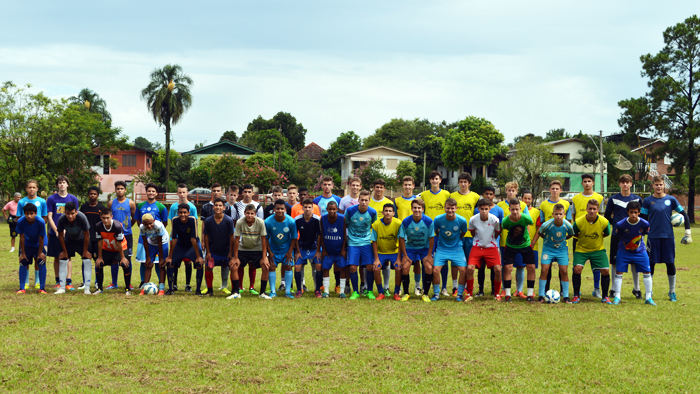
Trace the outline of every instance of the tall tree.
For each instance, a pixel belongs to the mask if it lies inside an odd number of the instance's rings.
[[[106,108],[107,104],[97,93],[88,88],[83,88],[77,96],[73,96],[68,99],[71,104],[79,105],[89,112],[100,114],[102,117],[103,121],[107,122],[111,121],[111,115]]]
[[[221,137],[220,140],[221,141],[227,140],[236,143],[234,142],[238,142],[238,138],[235,132],[236,131],[230,130],[229,131],[225,131]]]
[[[348,131],[340,134],[334,142],[330,146],[328,150],[326,150],[322,153],[321,166],[326,169],[331,168],[340,171],[340,158],[347,154],[361,150],[362,146],[362,138],[353,131]]]
[[[260,131],[273,129],[278,131],[281,127],[281,135],[288,141],[289,145],[294,152],[297,152],[305,147],[305,136],[307,131],[300,122],[298,124],[296,118],[289,113],[279,111],[273,118],[268,120],[259,116],[248,124],[247,128],[240,139],[241,143],[253,149],[262,150],[258,145],[260,139],[255,135]],[[268,153],[272,153],[271,149]]]
[[[560,158],[553,154],[553,147],[536,139],[526,138],[518,142],[514,147],[515,153],[506,161],[499,163],[497,179],[499,186],[503,187],[509,181],[517,181],[521,190],[528,189],[532,192],[536,199],[545,188],[549,185],[550,181],[556,178],[555,173],[559,171],[557,165],[561,162]]]
[[[559,128],[555,129],[551,129],[547,132],[545,137],[544,140],[546,142],[556,141],[571,138],[571,135],[563,128]]]
[[[700,38],[700,20],[696,14],[682,22],[668,28],[663,32],[664,47],[655,55],[647,54],[640,57],[642,65],[642,76],[649,79],[647,84],[650,89],[643,97],[623,100],[618,103],[623,111],[618,123],[626,133],[644,134],[649,133],[663,137],[666,141],[664,147],[672,159],[672,166],[679,177],[687,169],[689,178],[688,189],[688,200],[691,211],[694,204],[696,189],[696,179],[700,172],[700,147],[697,141],[700,137],[700,112],[697,107],[700,102]],[[689,215],[691,222],[695,222],[694,215]]]
[[[143,137],[139,136],[134,139],[133,145],[138,148],[150,150],[155,150],[153,144],[147,139]]]
[[[462,165],[473,162],[481,163],[485,165],[489,165],[496,155],[505,151],[505,147],[502,144],[504,137],[495,127],[491,122],[485,119],[472,116],[468,116],[465,120],[460,121],[455,129],[450,130],[445,142],[445,147],[442,153],[442,159],[448,168],[457,169],[461,169]]]
[[[183,72],[181,66],[168,64],[161,69],[156,68],[151,74],[151,81],[146,88],[141,91],[141,98],[147,103],[147,107],[153,118],[156,123],[165,127],[166,143],[166,158],[165,182],[167,186],[169,180],[170,170],[170,151],[171,127],[178,123],[182,116],[190,107],[192,103],[192,98],[190,89],[194,81]]]

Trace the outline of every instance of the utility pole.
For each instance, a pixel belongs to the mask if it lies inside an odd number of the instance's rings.
[[[601,194],[605,192],[604,173],[603,151],[603,132],[601,129],[599,132],[599,140],[600,144],[599,149],[600,171],[600,182]]]
[[[427,166],[426,157],[426,151],[424,151],[424,160],[423,167],[424,171],[423,172],[423,190],[425,190],[426,182],[425,184],[426,170],[426,164]]]

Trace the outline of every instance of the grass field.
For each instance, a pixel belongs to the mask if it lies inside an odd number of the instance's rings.
[[[677,303],[668,302],[665,269],[657,270],[654,292],[658,307],[649,307],[631,296],[631,279],[626,275],[621,306],[608,306],[591,297],[592,276],[588,266],[584,272],[581,305],[529,304],[519,299],[509,304],[495,302],[489,297],[458,305],[452,298],[435,303],[424,303],[414,296],[408,302],[328,299],[316,299],[309,293],[297,300],[278,298],[269,302],[246,294],[241,300],[228,301],[221,292],[215,297],[197,297],[180,291],[173,297],[125,296],[121,290],[93,297],[77,292],[60,296],[40,295],[32,288],[27,295],[14,295],[18,285],[16,253],[9,254],[8,226],[2,225],[0,232],[0,286],[2,350],[0,354],[0,390],[7,392],[118,392],[145,393],[234,392],[355,393],[568,392],[696,392],[700,374],[700,322],[700,233],[695,226],[696,244],[677,247]],[[53,283],[53,266],[49,266],[47,283]],[[80,269],[74,268],[75,283],[81,281]],[[676,229],[677,244],[683,229]],[[314,283],[308,271],[307,283]],[[215,286],[221,277],[216,271]],[[179,283],[185,282],[181,271]],[[138,270],[134,280],[138,286]]]

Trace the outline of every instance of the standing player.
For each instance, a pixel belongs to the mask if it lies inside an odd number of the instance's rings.
[[[372,225],[371,237],[374,260],[373,264],[369,265],[368,284],[368,298],[375,299],[373,292],[373,281],[377,281],[378,295],[377,299],[381,300],[390,294],[389,289],[382,286],[382,278],[380,273],[385,267],[389,268],[389,272],[392,267],[397,270],[397,280],[401,277],[402,268],[401,259],[399,253],[399,230],[402,222],[394,217],[394,203],[386,203],[383,208],[383,218],[375,221]],[[400,300],[400,281],[395,287],[394,299]],[[388,275],[385,274],[384,282],[388,282]]]
[[[104,207],[98,200],[100,193],[100,189],[95,186],[91,186],[88,190],[88,201],[80,206],[80,211],[86,216],[89,226],[90,240],[89,249],[93,260],[97,260],[97,246],[96,227],[101,221],[101,211]],[[80,290],[90,290],[90,286],[86,284],[85,278],[83,275],[83,285],[77,289]]]
[[[612,229],[610,253],[610,263],[612,272],[618,272],[616,269],[616,259],[619,248],[617,246],[620,242],[620,237],[617,231],[617,223],[628,217],[627,210],[627,205],[634,201],[639,203],[641,209],[642,198],[636,195],[631,193],[631,187],[633,183],[632,177],[627,174],[623,174],[618,181],[621,192],[610,197],[607,203],[604,216],[612,223]],[[642,296],[639,285],[639,276],[636,270],[637,264],[630,264],[634,284],[633,295],[640,300]],[[609,298],[614,298],[621,295],[615,293],[614,285]]]
[[[491,269],[495,272],[494,277],[495,281],[493,287],[493,293],[497,301],[501,301],[500,291],[501,279],[501,260],[499,251],[498,240],[501,230],[501,221],[494,214],[490,213],[490,208],[492,201],[482,198],[477,203],[478,214],[472,216],[469,221],[468,228],[473,237],[473,245],[469,255],[466,280],[467,290],[467,295],[465,301],[469,301],[473,298],[474,284],[474,273],[476,269],[480,269],[482,265]],[[462,292],[458,288],[458,301],[462,296]]]
[[[60,287],[54,294],[60,294],[65,293],[68,260],[76,254],[82,259],[82,264],[84,283],[84,294],[91,294],[90,289],[91,276],[92,272],[91,258],[92,256],[89,250],[90,238],[89,232],[90,228],[88,221],[84,214],[78,211],[76,203],[68,202],[64,205],[63,213],[57,223],[57,231],[59,243],[61,250],[59,254],[59,269]]]
[[[25,189],[27,193],[27,196],[23,198],[18,202],[17,209],[17,218],[21,218],[24,214],[23,208],[28,204],[33,204],[37,209],[37,214],[45,223],[48,222],[48,211],[46,201],[42,198],[37,196],[38,186],[38,182],[34,179],[27,181]],[[38,277],[40,269],[39,265],[35,263],[35,287],[40,286]],[[44,237],[44,246],[48,246],[48,237]]]
[[[98,242],[97,248],[96,271],[96,285],[97,289],[92,295],[103,294],[103,278],[104,274],[103,269],[104,265],[121,265],[123,269],[125,282],[125,295],[131,295],[131,265],[126,254],[128,246],[121,223],[113,219],[112,210],[109,208],[104,208],[101,212],[101,223],[98,224],[95,231]]]
[[[276,201],[283,198],[283,190],[280,186],[276,186],[272,188],[272,203],[265,207],[263,213],[264,211],[264,219],[274,215],[274,201]],[[285,204],[286,211],[288,215],[291,215],[291,211],[292,207],[290,204],[286,203]]]
[[[291,291],[293,277],[294,257],[294,251],[297,247],[298,234],[295,222],[290,216],[286,214],[285,204],[283,200],[277,200],[275,203],[275,215],[265,220],[265,224],[268,241],[268,252],[270,257],[270,272],[276,271],[277,265],[283,265],[285,280],[285,296],[288,298],[295,298]],[[300,289],[298,289],[297,294],[299,294]]]
[[[684,216],[685,230],[685,235],[680,244],[688,244],[692,242],[689,219],[687,214],[676,198],[665,193],[665,183],[663,178],[657,175],[652,178],[652,185],[655,193],[643,201],[641,210],[642,218],[646,217],[650,224],[650,229],[647,239],[650,249],[651,274],[653,277],[656,264],[666,264],[669,286],[669,300],[673,302],[677,301],[675,290],[676,277],[675,256],[675,240],[671,223],[671,215],[674,210]]]
[[[320,217],[313,214],[314,201],[308,198],[302,202],[304,209],[304,214],[296,217],[295,222],[298,233],[298,246],[295,258],[295,266],[294,274],[297,287],[296,298],[302,297],[302,267],[310,261],[314,266],[321,265],[321,238]],[[314,269],[315,294],[317,298],[321,298],[322,273],[320,269]]]
[[[78,199],[74,196],[68,193],[69,182],[66,176],[61,175],[57,177],[56,184],[58,192],[48,197],[47,202],[49,232],[48,239],[48,256],[54,258],[54,272],[57,279],[60,271],[59,260],[59,256],[61,249],[57,234],[57,223],[64,211],[65,204],[72,201],[77,207],[79,204]],[[67,266],[67,277],[65,287],[68,290],[75,290],[72,284],[72,263],[68,259]],[[54,288],[60,288],[60,281],[58,279]]]
[[[458,176],[459,190],[452,193],[450,197],[457,201],[457,214],[463,217],[468,223],[474,214],[477,208],[476,206],[480,198],[477,193],[470,191],[470,189],[472,178],[470,173],[463,172]],[[468,259],[473,243],[473,237],[470,231],[468,231],[462,240],[465,257]],[[458,272],[456,267],[452,267],[453,293],[453,297],[457,297],[458,289],[457,276]]]
[[[342,198],[338,206],[339,212],[340,214],[344,214],[347,209],[351,206],[359,204],[359,194],[361,190],[361,179],[358,177],[352,177],[349,181],[349,187],[350,193]]]
[[[348,208],[345,214],[345,225],[348,241],[347,261],[349,268],[349,274],[353,290],[350,299],[354,300],[360,297],[358,290],[358,267],[364,267],[369,264],[373,263],[371,240],[371,226],[377,219],[377,215],[375,210],[369,206],[370,196],[370,191],[362,190],[359,195],[359,204]]]
[[[249,204],[244,211],[244,217],[238,220],[235,226],[233,242],[233,258],[230,265],[232,269],[231,273],[234,286],[237,286],[237,280],[234,276],[234,270],[236,276],[240,271],[239,266],[253,265],[255,268],[262,267],[260,298],[269,299],[276,297],[276,270],[269,271],[270,263],[267,258],[268,243],[265,222],[256,215],[256,208],[253,204]],[[270,283],[270,295],[266,294],[268,279]],[[232,270],[235,264],[236,269]]]
[[[150,214],[154,221],[159,221],[164,228],[168,225],[168,212],[166,207],[162,203],[155,201],[158,194],[157,187],[154,183],[148,183],[145,185],[147,200],[137,204],[137,207],[134,219],[140,227],[142,224],[143,218],[146,214]],[[152,266],[152,264],[147,264],[149,257],[146,252],[143,234],[138,238],[136,261],[141,263],[140,267],[141,281],[140,288],[142,288],[143,284],[150,281],[150,272],[151,268],[146,265]],[[160,275],[165,273],[165,269],[156,271],[160,283],[164,284],[165,278]],[[159,263],[164,267],[165,262],[163,258]],[[166,249],[168,240],[165,241]],[[164,294],[164,285],[162,289]],[[147,276],[147,270],[149,273]]]
[[[299,190],[299,203],[295,204],[292,208],[290,217],[296,217],[303,214],[303,206],[302,202],[308,198],[310,198],[308,188],[302,186]],[[321,212],[318,206],[314,204],[313,213],[320,217],[321,216]]]
[[[511,268],[516,268],[516,296],[523,298],[527,298],[522,292],[525,276],[525,265],[522,259],[523,255],[516,253],[514,263],[506,269],[506,264],[502,263],[502,275]],[[497,204],[504,212],[504,216],[510,215],[509,207],[511,199],[517,199],[518,189],[518,182],[512,181],[505,184],[507,198],[501,201]],[[504,226],[502,232],[503,237],[500,240],[500,247],[502,259],[505,255],[506,239],[507,239],[508,231]],[[520,214],[529,215],[527,204],[520,200]],[[504,277],[501,282],[505,284]]]
[[[532,226],[528,226],[528,230],[531,241],[531,247],[533,251],[535,258],[535,269],[539,268],[539,244],[535,238],[537,234],[537,228],[536,223],[539,218],[540,210],[532,206],[534,200],[533,195],[531,191],[527,189],[523,190],[521,195],[521,199],[527,206],[529,214],[534,223]],[[522,292],[522,285],[523,283],[521,279],[518,283],[517,291],[520,293]]]
[[[418,196],[414,195],[413,192],[415,185],[414,177],[406,176],[402,180],[402,185],[403,195],[395,198],[394,204],[396,207],[396,217],[401,221],[413,215],[412,208],[412,203]],[[416,286],[415,292],[416,296],[420,296],[422,294],[420,285],[421,281],[421,267],[419,263],[414,266],[414,275]],[[399,281],[399,278],[395,279]]]
[[[626,206],[628,217],[621,220],[616,224],[615,229],[617,233],[618,245],[611,244],[611,248],[616,247],[619,249],[617,256],[619,259],[616,265],[616,274],[613,282],[614,296],[613,305],[618,305],[621,300],[621,289],[623,272],[627,272],[627,265],[633,265],[637,266],[637,270],[643,273],[645,289],[645,304],[656,306],[652,298],[652,277],[650,271],[649,258],[647,254],[643,239],[644,235],[648,234],[649,230],[649,222],[639,217],[641,210],[641,204],[637,201],[630,201]]]
[[[212,200],[203,205],[201,213],[202,232],[204,228],[204,223],[208,218],[213,216],[215,211],[214,207],[215,201],[222,198],[222,187],[218,182],[211,185],[211,192]],[[229,266],[227,263],[225,266],[221,266],[221,271],[222,285],[219,289],[227,295],[232,294],[228,289]],[[232,212],[235,208],[225,204],[223,214],[227,215],[234,221],[234,215]],[[197,272],[197,288],[200,288],[201,282],[201,272]],[[249,198],[252,200],[252,186],[250,186]],[[206,294],[207,289],[201,294]],[[244,188],[250,185],[244,185]],[[250,277],[254,278],[254,274]],[[244,196],[247,196],[244,191]]]
[[[230,216],[224,213],[226,200],[220,197],[215,200],[213,205],[214,215],[208,217],[203,224],[203,231],[204,247],[206,251],[205,279],[207,287],[207,292],[200,292],[201,295],[213,296],[213,267],[221,267],[229,272],[232,255],[231,245],[233,244],[232,237],[234,233],[234,223]],[[230,298],[241,298],[234,285],[234,291]]]
[[[169,248],[170,252],[166,260],[169,290],[164,295],[173,295],[177,270],[183,261],[188,260],[185,264],[189,267],[189,272],[187,286],[189,289],[189,280],[191,277],[191,264],[194,263],[196,268],[200,270],[203,268],[203,260],[201,254],[201,245],[197,235],[196,217],[193,217],[188,205],[183,204],[178,206],[178,215],[177,219],[171,220],[172,226],[172,236]]]
[[[503,231],[510,230],[506,237],[506,245],[503,251],[503,273],[505,292],[505,302],[511,301],[511,272],[517,255],[521,256],[527,270],[527,294],[526,298],[528,302],[533,302],[535,275],[535,257],[531,247],[531,242],[528,230],[528,227],[534,224],[530,216],[525,213],[521,213],[521,204],[523,203],[516,198],[509,200],[509,207],[510,214],[503,219],[502,224]]]
[[[236,184],[232,184],[228,187],[228,191],[226,196],[227,198],[227,204],[230,208],[230,210],[235,212],[236,213],[232,212],[231,215],[232,219],[237,215],[237,211],[235,208],[236,203],[237,203],[239,192],[239,188]]]
[[[602,302],[608,304],[612,304],[607,295],[610,283],[608,258],[603,243],[603,238],[610,235],[611,227],[608,220],[598,214],[598,208],[599,204],[596,199],[591,198],[587,204],[587,214],[582,216],[573,223],[574,234],[578,239],[576,248],[574,251],[574,269],[573,274],[574,296],[572,303],[577,304],[580,300],[581,273],[585,265],[586,261],[590,260],[592,270],[597,270],[601,271],[601,281],[603,292]]]
[[[197,237],[196,229],[197,209],[195,205],[188,200],[188,188],[186,184],[180,183],[177,187],[178,202],[172,204],[169,211],[168,220],[172,222],[175,218],[179,216],[179,207],[182,206],[187,207],[189,212],[189,216],[193,218],[195,223],[195,231],[194,236]],[[189,259],[185,260],[186,285],[185,292],[191,292],[190,281],[191,283],[192,267],[192,261]],[[178,269],[179,271],[180,264],[174,267],[173,277],[168,279],[173,281],[171,290],[176,291],[178,290],[177,285]]]
[[[568,269],[569,261],[568,248],[566,240],[572,237],[574,233],[573,226],[565,218],[566,207],[562,204],[557,203],[553,207],[553,217],[540,226],[538,230],[540,236],[543,240],[542,257],[542,265],[539,283],[538,301],[544,302],[544,296],[548,290],[546,284],[551,277],[551,264],[556,261],[559,268],[559,275],[562,291],[562,298],[565,303],[569,303],[569,290]]]
[[[562,190],[562,185],[559,180],[555,180],[550,183],[549,190],[550,194],[549,198],[541,203],[539,209],[540,209],[539,218],[532,217],[536,222],[535,226],[537,230],[533,239],[533,244],[537,244],[539,236],[539,228],[546,222],[553,218],[553,209],[556,204],[560,204],[564,207],[565,213],[564,219],[572,223],[572,219],[569,202],[560,198],[560,194]],[[551,275],[551,270],[548,270],[545,289],[545,293],[550,289]],[[560,282],[564,280],[561,277]],[[568,241],[567,244],[567,249],[568,247]]]
[[[489,213],[495,215],[499,220],[499,224],[504,219],[504,211],[493,202],[495,195],[495,188],[492,186],[486,186],[482,195],[482,199],[486,200],[489,204]],[[486,270],[488,264],[483,264],[479,266],[478,277],[479,292],[475,295],[479,297],[484,295],[485,270]],[[490,277],[492,285],[492,295],[496,295],[494,292],[496,281],[495,272],[496,268],[492,268],[488,267],[490,270]],[[477,208],[474,213],[479,214],[479,209]],[[499,243],[500,241],[500,236],[497,236]],[[500,288],[501,281],[498,282]],[[502,271],[499,267],[499,271],[502,272]]]
[[[345,220],[344,215],[338,213],[338,206],[334,201],[330,201],[326,207],[328,214],[321,217],[322,243],[322,260],[321,267],[317,266],[317,271],[322,268],[323,272],[323,298],[329,298],[329,272],[331,268],[336,268],[340,277],[337,283],[336,292],[340,294],[340,298],[346,298],[344,293],[339,290],[345,288],[346,280],[345,269],[347,265],[345,243]]]
[[[19,282],[20,288],[16,294],[22,294],[26,293],[25,286],[26,288],[28,273],[28,267],[34,262],[39,268],[39,280],[40,286],[39,293],[46,294],[45,288],[46,270],[46,258],[44,244],[44,240],[46,237],[46,228],[44,220],[37,215],[37,207],[33,204],[27,204],[24,208],[24,215],[18,219],[16,230],[20,237],[19,270]]]
[[[404,295],[400,301],[407,301],[409,297],[408,289],[410,280],[408,276],[408,270],[412,264],[418,266],[419,271],[422,264],[424,272],[432,272],[432,254],[434,239],[434,235],[433,220],[423,214],[425,204],[422,199],[415,199],[411,202],[412,216],[406,218],[401,222],[401,226],[399,230],[399,244],[400,252],[403,257],[403,265],[401,278],[404,288]],[[423,301],[429,302],[430,298],[420,290],[420,275],[416,275],[416,295],[423,295]],[[423,288],[429,289],[432,281],[431,275],[425,275],[423,278]]]
[[[429,175],[429,181],[431,185],[431,188],[422,192],[419,196],[426,203],[425,214],[434,220],[438,216],[445,213],[445,201],[450,198],[450,194],[447,190],[441,189],[440,185],[442,181],[442,176],[441,172],[434,170]],[[446,289],[448,272],[449,270],[447,265],[442,267],[441,277],[443,286],[442,291],[442,296],[450,296]],[[438,247],[439,242],[435,242],[433,247]],[[429,289],[423,289],[427,292]],[[422,275],[426,275],[425,271]],[[426,273],[430,276],[432,274]]]
[[[8,202],[3,208],[2,212],[4,217],[10,228],[11,246],[10,253],[14,252],[15,248],[15,239],[17,236],[16,230],[17,218],[17,207],[19,202],[21,198],[21,194],[17,191],[14,195],[14,199]]]
[[[287,191],[288,189],[287,196],[287,202],[286,206],[291,207],[292,207],[298,203],[298,194],[299,196],[298,188],[296,185],[292,184],[288,186]],[[291,208],[288,209],[288,210],[290,217],[291,215]]]
[[[135,202],[126,197],[126,190],[127,186],[125,181],[117,181],[114,183],[115,189],[116,199],[108,202],[107,207],[110,208],[110,217],[121,224],[124,239],[127,245],[123,252],[129,263],[128,268],[129,274],[133,271],[131,263],[131,259],[133,251],[133,238],[132,227],[135,222],[136,208]],[[118,262],[115,265],[110,262],[105,265],[110,265],[112,282],[106,289],[118,289],[117,279],[120,265],[125,266]],[[123,269],[124,280],[126,280],[127,271]],[[131,276],[128,277],[130,282]]]
[[[319,207],[321,215],[326,215],[327,211],[326,207],[329,201],[335,201],[338,205],[342,199],[338,196],[331,193],[334,186],[333,179],[329,176],[324,176],[322,179],[322,188],[323,192],[321,196],[317,196],[317,197],[313,199],[313,203]]]
[[[168,256],[168,250],[169,235],[163,223],[155,219],[151,214],[147,213],[141,217],[140,233],[144,248],[145,262],[145,281],[150,283],[151,274],[151,270],[157,257],[159,262],[157,270],[159,281],[159,289],[158,296],[164,295],[164,284],[166,276],[166,260]],[[140,295],[144,295],[143,288]]]
[[[462,285],[466,282],[467,261],[464,255],[462,242],[461,240],[468,229],[468,223],[464,218],[456,214],[456,200],[450,198],[445,201],[445,213],[435,218],[433,225],[435,238],[437,238],[438,246],[434,256],[433,273],[433,286],[434,294],[430,301],[436,301],[440,299],[440,283],[442,267],[446,266],[448,260],[453,266],[457,266],[461,277]],[[463,288],[459,291],[458,298],[463,294]]]

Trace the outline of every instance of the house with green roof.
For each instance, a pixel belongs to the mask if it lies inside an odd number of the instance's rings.
[[[192,155],[195,159],[194,166],[199,165],[201,158],[212,155],[216,155],[220,156],[226,153],[232,154],[243,159],[247,159],[258,151],[228,140],[224,140],[200,148],[185,152],[182,152],[182,155]]]

